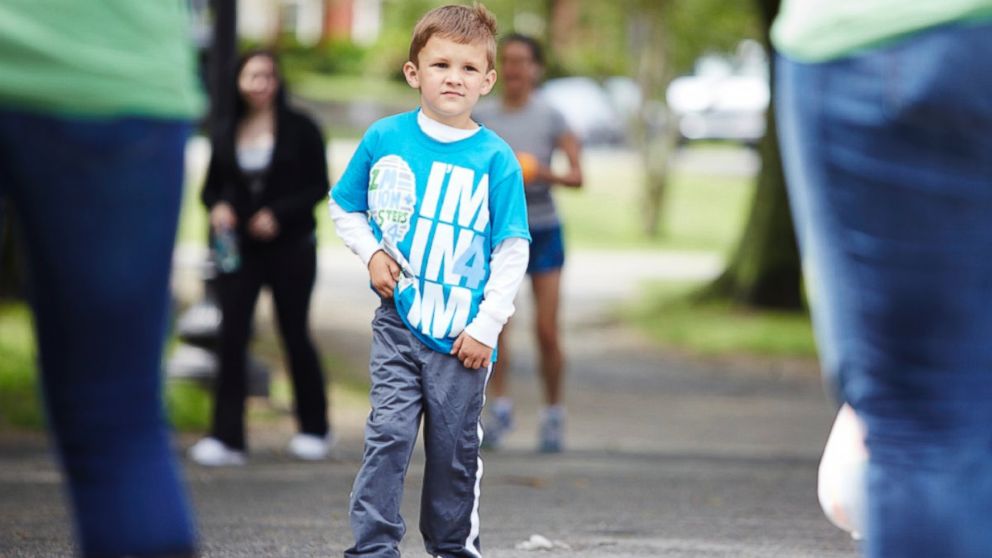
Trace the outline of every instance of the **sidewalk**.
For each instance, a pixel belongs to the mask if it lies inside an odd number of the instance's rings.
[[[854,557],[855,545],[821,516],[815,497],[816,464],[832,418],[817,375],[810,364],[784,365],[699,362],[663,353],[609,317],[609,308],[635,291],[638,280],[675,274],[703,278],[717,272],[720,262],[709,255],[604,253],[570,252],[563,317],[568,355],[568,452],[554,456],[535,455],[539,394],[534,372],[528,301],[522,300],[513,335],[516,345],[512,387],[517,403],[517,429],[508,437],[506,451],[485,454],[482,511],[485,556],[515,558],[532,556],[607,557]],[[307,465],[291,461],[283,451],[292,426],[286,421],[252,428],[252,463],[241,469],[209,470],[185,465],[197,509],[205,557],[282,557],[339,556],[350,541],[346,512],[348,493],[361,456],[361,425],[368,407],[362,397],[335,392],[333,418],[342,439],[334,462]],[[0,440],[0,556],[68,556],[71,546],[56,473],[38,436]],[[314,327],[323,346],[334,350],[348,366],[362,366],[368,349],[368,325],[375,302],[363,270],[342,248],[322,252],[319,286],[314,303]],[[422,460],[417,451],[403,502],[408,531],[402,550],[411,557],[424,555],[416,523]],[[546,552],[516,551],[515,545],[537,533],[569,547]]]

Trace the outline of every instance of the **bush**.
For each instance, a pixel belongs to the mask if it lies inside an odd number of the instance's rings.
[[[290,39],[281,44],[278,50],[283,68],[287,76],[294,76],[304,73],[313,73],[359,75],[363,73],[368,52],[366,48],[356,45],[349,41],[336,40],[312,46],[303,46]]]

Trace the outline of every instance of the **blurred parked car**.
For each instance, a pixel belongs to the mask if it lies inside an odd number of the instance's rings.
[[[635,79],[625,76],[612,76],[604,80],[603,87],[611,104],[622,119],[627,122],[636,117],[641,109],[641,105],[642,97],[640,88]]]
[[[584,145],[618,145],[624,143],[626,136],[626,127],[625,120],[611,102],[611,98],[599,83],[589,77],[568,77],[547,80],[542,87],[541,94],[546,101],[561,112],[565,119]]]
[[[770,100],[768,79],[767,58],[760,44],[742,43],[736,57],[709,55],[700,58],[692,75],[680,77],[673,80],[667,89],[666,98],[669,106],[678,119],[681,138],[686,141],[697,140],[728,140],[754,144],[765,134],[765,116]]]

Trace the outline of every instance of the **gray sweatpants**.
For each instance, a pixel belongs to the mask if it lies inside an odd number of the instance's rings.
[[[398,545],[405,532],[405,524],[400,514],[403,483],[423,415],[426,460],[422,491],[420,528],[427,551],[433,556],[454,557],[479,557],[479,500],[482,465],[479,452],[482,435],[480,420],[488,369],[466,369],[454,356],[430,350],[406,327],[390,300],[376,310],[372,325],[372,344],[370,361],[372,410],[367,420],[363,462],[353,486],[349,513],[355,544],[345,552],[345,556],[399,557]]]

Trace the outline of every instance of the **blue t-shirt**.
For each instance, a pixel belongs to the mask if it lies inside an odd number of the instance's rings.
[[[385,244],[393,244],[407,261],[411,277],[402,278],[394,293],[397,309],[406,324],[427,347],[449,354],[455,339],[476,316],[490,272],[491,253],[500,242],[511,237],[530,239],[521,169],[510,146],[486,127],[466,139],[446,144],[430,138],[418,127],[417,110],[381,119],[368,129],[343,175],[330,194],[345,212],[366,212],[375,237]]]

